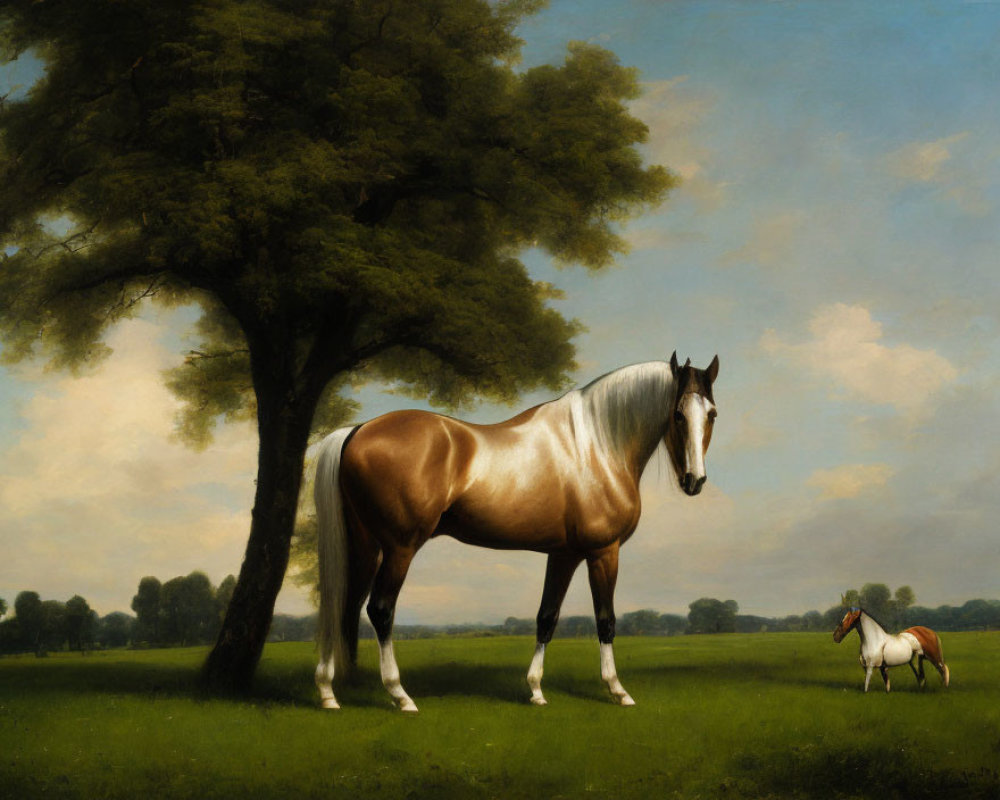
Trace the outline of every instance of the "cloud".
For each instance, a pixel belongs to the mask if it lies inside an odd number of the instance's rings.
[[[78,378],[50,375],[35,384],[36,392],[21,408],[22,427],[0,453],[0,535],[6,555],[0,569],[0,585],[6,593],[32,589],[59,600],[79,592],[103,613],[127,607],[140,576],[153,573],[164,580],[199,568],[216,581],[238,569],[249,528],[258,437],[250,425],[225,426],[205,453],[194,452],[173,439],[173,420],[179,403],[163,385],[161,371],[179,359],[163,344],[168,328],[159,321],[136,319],[120,323],[107,339],[115,353],[94,372]]]
[[[691,198],[699,211],[706,212],[718,209],[726,202],[725,183],[711,179],[711,152],[703,143],[702,128],[705,119],[715,104],[714,99],[706,93],[693,90],[686,86],[687,75],[671,79],[644,83],[642,96],[631,104],[631,112],[649,126],[648,150],[653,161],[667,166],[684,180],[676,193]]]
[[[969,132],[963,132],[944,138],[927,142],[912,142],[887,155],[887,163],[890,173],[896,177],[907,181],[920,182],[935,182],[945,179],[945,165],[951,160],[953,146],[967,138]]]
[[[830,469],[818,469],[805,481],[806,485],[820,489],[820,499],[842,499],[853,498],[885,486],[894,471],[887,464],[846,464]]]
[[[765,332],[760,341],[761,348],[771,356],[820,378],[833,379],[832,389],[846,398],[893,407],[911,418],[924,413],[939,391],[956,380],[959,372],[949,361],[933,350],[923,350],[904,344],[890,346],[882,343],[883,332],[881,323],[873,319],[869,310],[861,306],[838,303],[818,308],[809,324],[811,340],[795,345],[784,340],[772,329]]]
[[[958,144],[968,139],[970,135],[967,131],[933,141],[910,143],[886,155],[886,166],[890,175],[907,184],[923,184],[937,187],[943,197],[955,204],[962,212],[972,216],[984,216],[992,210],[992,205],[988,197],[987,186],[981,164],[973,166],[956,158]]]

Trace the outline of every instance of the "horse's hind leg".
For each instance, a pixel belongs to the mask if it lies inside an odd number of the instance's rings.
[[[634,701],[622,686],[617,675],[613,652],[613,644],[616,621],[613,606],[613,599],[618,567],[618,543],[587,559],[589,576],[601,653],[601,675],[616,702],[624,706],[635,705]]]
[[[367,613],[377,635],[380,651],[380,668],[383,684],[402,711],[417,712],[417,706],[401,686],[399,670],[395,659],[391,634],[396,602],[415,550],[396,548],[383,551],[383,560],[377,572],[367,607]]]
[[[881,676],[884,682],[885,690],[888,694],[890,691],[890,680],[887,666],[884,664],[880,665],[880,670]]]
[[[559,611],[574,572],[582,559],[578,555],[550,554],[548,558],[542,599],[536,620],[537,630],[535,652],[527,676],[527,681],[532,693],[531,702],[536,705],[545,705],[546,701],[541,690],[545,648],[551,639],[559,617]]]
[[[918,654],[908,663],[913,672],[918,683],[918,687],[922,689],[925,684],[924,663],[924,656]],[[914,659],[918,665],[915,668],[914,664]]]

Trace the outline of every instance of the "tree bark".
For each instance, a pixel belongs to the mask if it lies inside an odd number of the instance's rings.
[[[267,391],[257,390],[258,404],[259,449],[257,485],[249,539],[240,573],[216,643],[204,666],[203,677],[209,689],[223,693],[248,693],[272,620],[274,607],[287,568],[311,423],[318,398],[296,396],[295,391],[272,387]]]

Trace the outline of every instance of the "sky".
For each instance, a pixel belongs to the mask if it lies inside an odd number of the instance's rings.
[[[541,252],[522,254],[533,275],[566,291],[556,307],[588,328],[577,339],[579,384],[626,364],[678,355],[704,368],[716,353],[722,365],[715,387],[719,416],[707,462],[709,483],[696,499],[678,491],[662,458],[653,459],[642,481],[643,512],[637,532],[622,550],[616,604],[618,614],[643,608],[681,614],[700,596],[737,600],[742,614],[784,615],[837,605],[842,591],[872,582],[912,586],[920,605],[958,604],[975,597],[1000,598],[1000,327],[1000,5],[989,2],[727,2],[554,0],[521,27],[524,67],[563,61],[569,40],[598,43],[638,70],[643,92],[631,110],[650,127],[644,157],[671,168],[683,181],[660,207],[632,220],[623,231],[632,249],[603,274],[556,266]],[[0,592],[11,603],[24,588],[61,601],[80,593],[102,614],[127,609],[142,575],[167,579],[201,569],[216,583],[239,569],[249,527],[257,437],[250,425],[227,425],[203,453],[185,448],[172,434],[178,403],[164,387],[161,373],[182,359],[194,310],[150,308],[108,333],[114,353],[98,370],[75,377],[30,364],[0,369]],[[494,622],[535,616],[542,589],[545,556],[474,548],[442,538],[430,542],[415,560],[397,606],[398,623]],[[396,408],[429,406],[370,386],[357,392],[361,421]],[[502,419],[553,396],[533,393],[512,407],[483,405],[463,415],[480,423]],[[26,62],[0,67],[0,94],[36,80],[39,65]],[[585,569],[575,576],[563,614],[591,614]],[[311,611],[306,592],[287,581],[276,610],[296,614]]]

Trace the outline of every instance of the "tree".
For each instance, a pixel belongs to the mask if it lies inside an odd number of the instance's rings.
[[[41,604],[41,610],[42,626],[40,634],[39,644],[36,654],[43,655],[50,651],[62,650],[67,641],[67,611],[66,604],[55,600],[43,600]]]
[[[220,584],[215,593],[215,603],[219,625],[224,620],[225,614],[231,601],[236,585],[236,577],[230,574],[226,576]]]
[[[7,605],[6,601],[2,598],[0,598],[0,619],[6,614],[7,610]]]
[[[871,615],[885,624],[889,624],[888,619],[891,613],[890,603],[891,593],[887,585],[882,583],[867,583],[862,588],[859,595],[860,605]]]
[[[16,596],[14,607],[17,621],[22,640],[27,648],[40,654],[42,649],[42,634],[44,623],[44,615],[42,607],[42,602],[38,593],[33,591],[22,591]]]
[[[218,620],[215,602],[215,593],[210,581],[204,573],[195,571],[186,576],[173,578],[162,585],[160,604],[161,635],[164,641],[184,645],[207,641],[217,632]]]
[[[75,594],[65,605],[65,631],[69,649],[84,650],[92,646],[97,630],[97,621],[95,613],[83,597]]]
[[[135,641],[146,642],[160,642],[160,607],[162,586],[159,580],[152,576],[146,576],[140,580],[137,593],[133,598],[131,604],[131,609],[136,612],[136,621],[134,635]]]
[[[905,611],[915,603],[916,597],[912,587],[905,585],[897,588],[894,594],[894,600],[898,608]]]
[[[713,598],[702,598],[689,604],[689,613],[688,618],[689,624],[688,633],[714,633],[735,632],[738,607],[736,601],[730,600],[723,602]]]
[[[672,636],[683,634],[687,628],[688,622],[687,617],[677,614],[666,613],[660,615],[659,625],[663,635]]]
[[[580,327],[548,306],[557,291],[530,278],[516,254],[523,246],[539,245],[561,261],[600,269],[624,246],[615,227],[637,210],[662,198],[674,179],[663,167],[644,167],[636,148],[648,131],[623,105],[638,92],[636,74],[597,46],[572,44],[565,64],[515,71],[518,23],[539,0],[370,0],[255,0],[181,0],[171,3],[7,0],[0,9],[0,24],[10,57],[33,47],[47,63],[44,77],[23,100],[5,103],[0,119],[0,254],[0,332],[7,361],[43,355],[56,367],[86,368],[108,351],[100,339],[107,326],[134,313],[144,299],[201,304],[201,342],[169,383],[188,404],[181,426],[189,440],[205,446],[217,419],[256,418],[259,436],[258,473],[250,533],[241,572],[204,676],[216,688],[247,689],[259,658],[288,561],[309,432],[344,422],[354,411],[336,392],[345,381],[389,378],[438,403],[454,405],[474,396],[510,401],[525,388],[562,386],[574,365],[571,338]]]
[[[652,609],[643,609],[627,613],[622,616],[618,626],[618,633],[625,635],[654,635],[660,633],[660,614]]]
[[[101,618],[96,639],[104,647],[123,647],[127,645],[133,636],[135,618],[122,612],[113,612]]]

